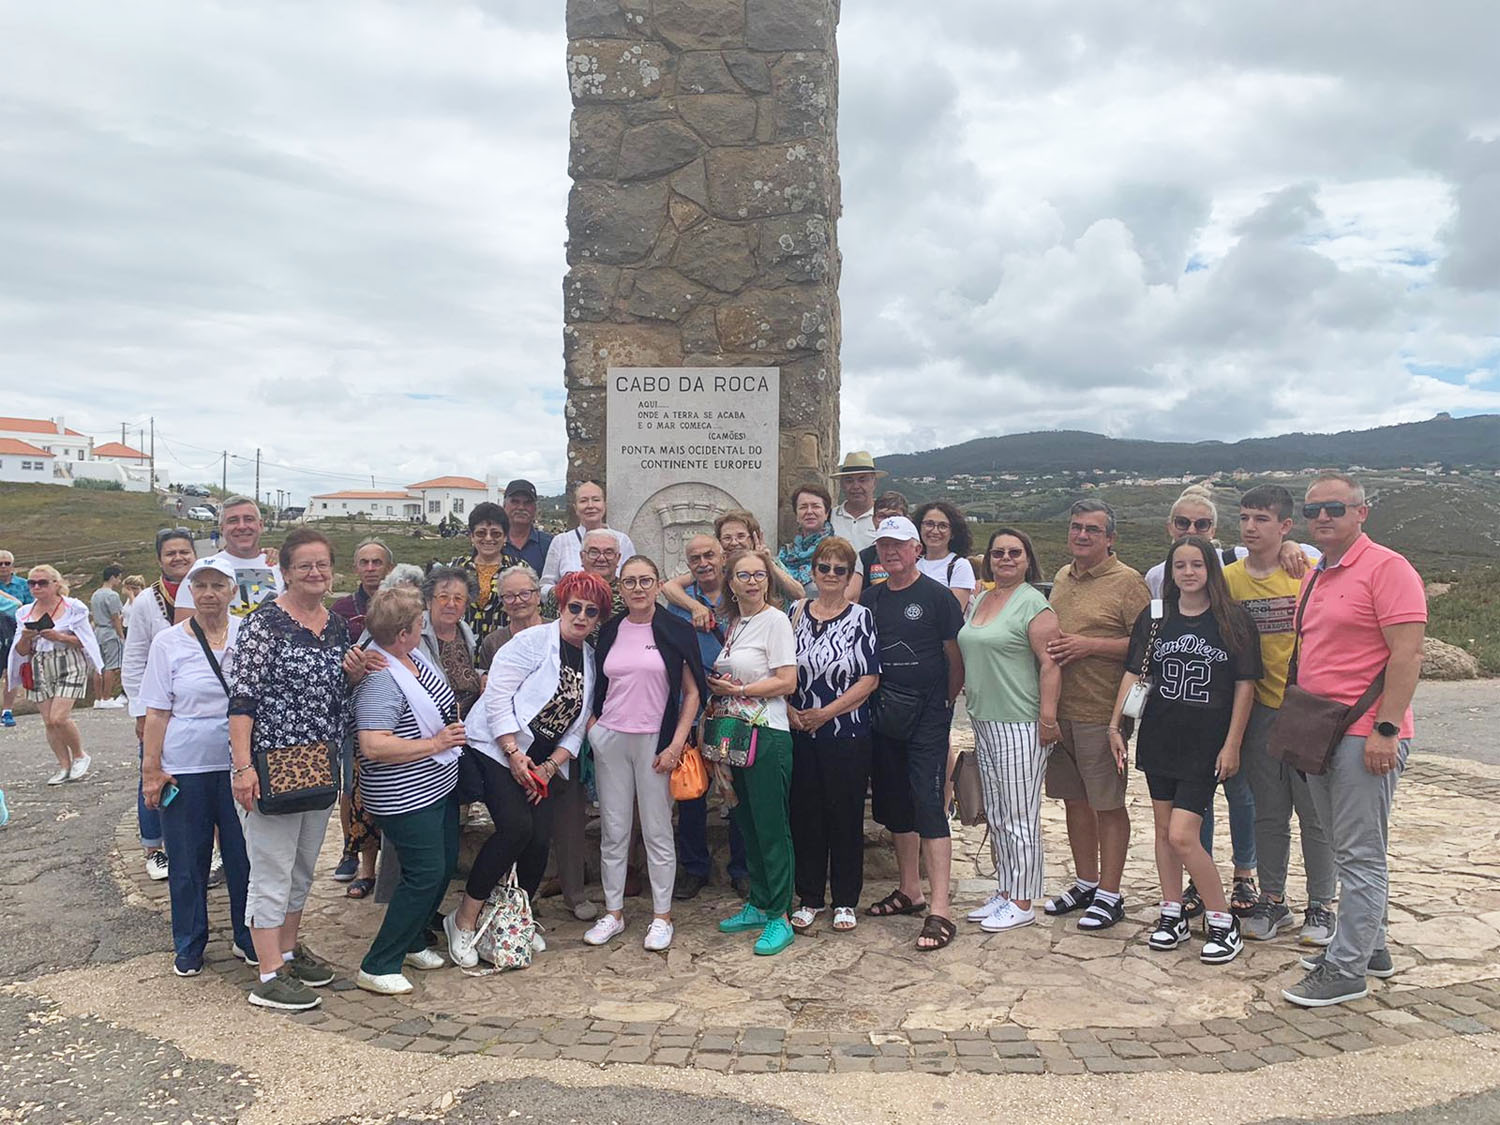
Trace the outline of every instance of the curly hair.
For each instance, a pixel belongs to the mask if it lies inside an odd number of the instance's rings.
[[[938,510],[948,519],[950,527],[950,537],[949,550],[961,558],[969,556],[972,549],[972,533],[964,516],[956,507],[946,501],[928,501],[919,507],[913,519],[920,532],[922,521],[929,511]]]

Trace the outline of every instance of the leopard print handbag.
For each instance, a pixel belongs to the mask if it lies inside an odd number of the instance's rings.
[[[262,815],[282,815],[328,809],[337,800],[341,775],[338,749],[326,740],[288,746],[254,750],[252,758],[261,787],[257,806]]]

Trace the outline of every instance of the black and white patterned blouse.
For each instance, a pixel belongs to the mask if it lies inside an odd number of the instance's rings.
[[[272,600],[244,619],[238,635],[229,714],[253,717],[252,749],[265,749],[325,741],[339,746],[349,725],[350,688],[341,663],[351,643],[345,618],[330,612],[320,635],[315,635]]]
[[[458,775],[458,759],[441,763],[430,757],[407,763],[379,763],[360,753],[359,781],[361,801],[366,811],[381,817],[417,811],[447,797],[454,789]],[[355,691],[354,706],[356,728],[361,731],[389,731],[403,739],[420,740],[423,736],[404,693],[387,669],[370,673]],[[457,715],[456,695],[441,672],[431,671],[418,663],[418,681],[440,713],[445,719]]]
[[[852,602],[839,616],[821,623],[809,611],[810,600],[793,606],[792,617],[797,656],[797,689],[790,702],[798,711],[828,705],[847,692],[862,676],[880,673],[881,667],[873,616],[865,606]],[[811,737],[817,740],[858,737],[869,733],[869,709],[867,701],[850,712],[836,717],[818,729]]]

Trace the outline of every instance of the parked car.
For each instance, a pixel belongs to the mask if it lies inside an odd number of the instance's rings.
[[[184,495],[199,497],[207,497],[211,494],[206,487],[199,485],[190,484],[181,486],[180,492]]]
[[[187,512],[188,519],[207,521],[214,521],[218,518],[214,510],[207,506],[199,505],[193,507]]]

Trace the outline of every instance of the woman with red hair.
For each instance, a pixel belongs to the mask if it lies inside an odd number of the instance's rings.
[[[461,903],[443,922],[451,959],[463,968],[477,965],[476,928],[481,908],[495,886],[514,864],[519,886],[534,898],[546,867],[550,841],[553,802],[548,799],[548,783],[559,775],[567,779],[584,737],[594,678],[594,654],[586,639],[610,610],[612,594],[608,583],[594,573],[579,571],[564,575],[555,586],[559,620],[523,631],[496,652],[485,690],[466,718],[468,742],[460,763],[459,797],[484,801],[496,828],[474,859]]]

